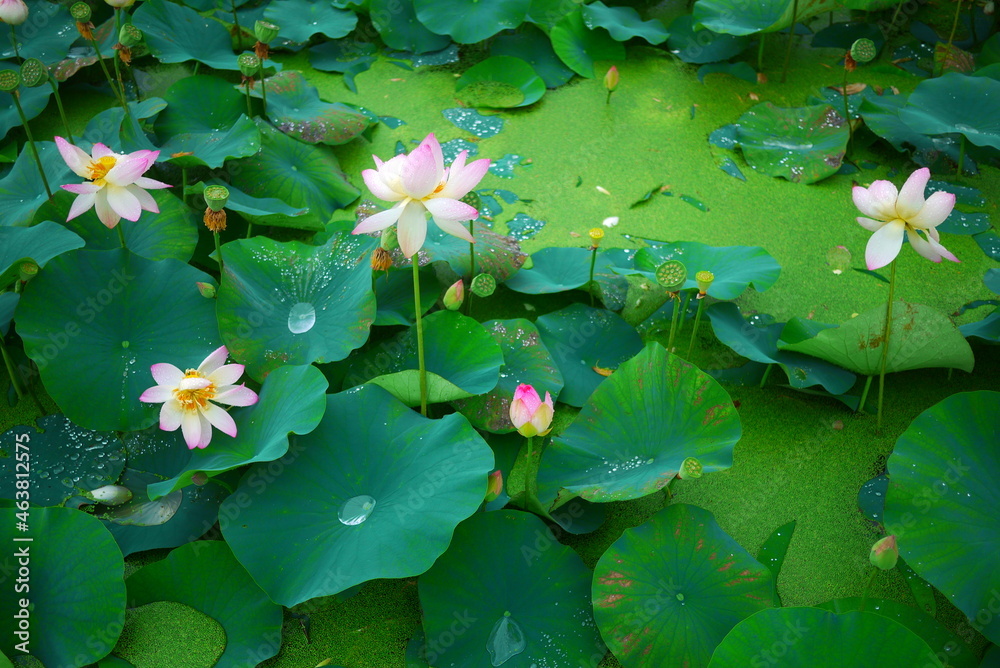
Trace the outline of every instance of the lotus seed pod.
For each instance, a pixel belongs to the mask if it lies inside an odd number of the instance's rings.
[[[82,2],[75,2],[70,8],[70,13],[73,19],[79,22],[86,22],[90,21],[92,15],[92,11],[88,3],[80,1]]]
[[[476,209],[477,209],[477,213],[481,208],[482,204],[479,194],[474,191],[469,191],[466,195],[461,198],[460,197],[460,201],[469,205]]]
[[[700,271],[696,273],[695,278],[700,294],[705,295],[715,278],[713,273],[709,271]]]
[[[280,26],[270,22],[262,20],[256,20],[254,27],[254,31],[257,41],[267,44],[276,38],[280,30]]]
[[[238,65],[241,72],[244,76],[249,77],[254,75],[259,71],[261,62],[259,58],[254,53],[243,53],[238,58]]]
[[[899,554],[895,535],[889,535],[874,544],[870,553],[870,561],[873,565],[882,570],[890,570],[896,566],[898,560]]]
[[[20,76],[17,70],[0,70],[0,91],[8,93],[14,93],[18,88],[21,82]]]
[[[687,270],[684,264],[678,260],[670,260],[660,265],[656,270],[655,274],[657,282],[669,291],[674,292],[681,289],[687,280]]]
[[[871,40],[866,38],[862,38],[855,41],[852,45],[850,51],[850,56],[859,63],[866,63],[871,61],[877,56],[877,49],[875,43]]]
[[[139,45],[143,39],[143,35],[142,31],[132,24],[128,23],[123,25],[119,33],[119,42],[124,46],[130,48]]]
[[[695,458],[689,457],[682,461],[682,462],[677,475],[679,479],[694,479],[702,477],[703,465]]]
[[[111,506],[117,506],[125,503],[132,499],[132,493],[128,488],[117,485],[106,485],[84,494],[89,500]]]
[[[32,260],[28,260],[19,264],[19,277],[21,281],[29,281],[37,275],[39,270],[39,265]]]
[[[600,228],[593,228],[588,231],[588,235],[592,242],[592,246],[596,249],[599,245],[600,241],[604,236],[604,231]]]
[[[230,193],[226,187],[217,185],[213,185],[205,188],[203,196],[207,206],[213,211],[217,212],[222,210],[225,206],[228,200]]]
[[[472,279],[470,286],[470,290],[477,296],[482,298],[487,297],[493,294],[496,288],[496,281],[492,275],[484,273],[478,275]]]
[[[28,58],[22,63],[20,73],[23,84],[27,87],[32,88],[40,86],[46,83],[49,78],[49,73],[47,68],[43,62],[36,58]]]

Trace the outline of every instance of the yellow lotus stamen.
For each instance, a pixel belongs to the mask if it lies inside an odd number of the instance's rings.
[[[216,393],[216,387],[213,381],[208,387],[193,389],[174,389],[173,393],[178,402],[181,404],[181,408],[186,411],[194,411],[205,408],[210,400],[214,398]],[[185,371],[185,378],[205,378],[195,369],[189,369]]]
[[[107,174],[116,164],[116,158],[113,156],[105,156],[95,161],[92,161],[88,166],[88,170],[90,174],[89,178],[94,181],[95,185],[102,186],[106,185],[105,178]]]

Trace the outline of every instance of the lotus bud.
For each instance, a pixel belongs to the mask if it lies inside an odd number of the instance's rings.
[[[382,231],[380,238],[380,246],[383,250],[391,252],[399,247],[396,226],[392,226]]]
[[[550,393],[546,391],[545,402],[541,400],[535,388],[528,384],[520,384],[516,389],[510,406],[509,415],[512,424],[523,437],[530,438],[537,435],[544,436],[549,433],[554,413],[554,407]]]
[[[600,241],[604,236],[604,231],[600,228],[593,228],[587,233],[592,242],[591,249],[597,249],[599,245]]]
[[[684,264],[678,260],[670,260],[658,266],[655,272],[655,276],[658,283],[669,291],[675,292],[681,289],[687,280],[687,270]]]
[[[5,70],[0,70],[0,91],[13,94],[16,92],[21,82],[20,73],[16,70]]]
[[[119,33],[119,43],[128,48],[136,46],[142,43],[143,37],[143,32],[131,23],[128,23],[123,25]]]
[[[890,570],[896,566],[898,560],[899,554],[895,535],[889,535],[875,543],[871,549],[870,556],[870,561],[872,565],[882,570]]]
[[[27,19],[29,12],[27,5],[21,0],[0,0],[0,21],[15,26],[23,24]]]
[[[43,62],[36,58],[30,58],[23,61],[21,65],[20,72],[22,83],[27,87],[32,88],[40,86],[46,83],[49,78],[49,71]]]
[[[112,7],[117,9],[130,7],[134,4],[135,0],[105,0],[106,4]]]
[[[443,303],[446,309],[454,311],[460,308],[464,300],[464,282],[460,279],[448,288],[443,298]]]
[[[203,282],[196,282],[196,285],[201,296],[205,297],[210,299],[215,297],[217,291],[215,286],[209,283]]]
[[[132,493],[128,488],[118,485],[106,485],[86,493],[83,495],[89,500],[111,506],[117,506],[125,503],[132,499]]]
[[[32,260],[23,261],[19,266],[19,280],[26,282],[37,276],[39,269],[39,265]]]
[[[619,82],[619,73],[616,66],[612,66],[607,72],[604,78],[604,85],[608,92],[614,92],[618,86]]]
[[[207,206],[214,212],[222,211],[227,203],[230,193],[226,187],[217,185],[212,185],[204,188],[203,196]]]
[[[862,38],[855,41],[850,48],[850,55],[853,60],[859,63],[866,63],[871,61],[877,56],[877,48],[875,44],[871,39],[866,38]]]
[[[208,483],[209,478],[206,473],[200,471],[192,474],[191,479],[193,485],[199,486],[203,486]]]
[[[490,503],[499,497],[503,490],[503,480],[502,471],[498,469],[490,474],[488,478],[488,488],[484,498],[485,503]]]
[[[983,14],[987,16],[992,16],[995,11],[995,4],[994,0],[988,0],[983,7]]]
[[[714,280],[714,274],[709,271],[698,271],[695,276],[696,283],[699,291],[698,296],[699,299],[704,297]]]
[[[474,277],[470,284],[470,289],[472,293],[481,298],[488,297],[493,294],[496,288],[496,281],[492,275],[486,273],[482,273]]]
[[[238,66],[241,72],[244,77],[251,77],[256,74],[257,74],[260,68],[261,60],[253,53],[243,53],[238,58]]]

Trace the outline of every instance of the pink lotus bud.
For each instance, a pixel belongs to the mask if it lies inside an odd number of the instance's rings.
[[[29,9],[25,3],[21,0],[0,0],[0,21],[15,26],[23,24],[28,17]]]
[[[216,290],[215,286],[209,283],[203,282],[195,282],[201,296],[208,298],[214,298],[216,295]]]
[[[546,392],[544,403],[540,398],[538,392],[529,384],[520,384],[516,389],[510,407],[510,420],[519,433],[523,436],[529,438],[537,435],[544,436],[550,431],[554,412],[553,402],[550,393]]]
[[[443,305],[449,310],[455,311],[460,308],[464,300],[464,282],[460,279],[449,287],[443,298]]]
[[[498,469],[490,474],[488,478],[488,488],[484,498],[485,503],[490,503],[500,496],[503,490],[503,480],[502,471]]]
[[[873,565],[882,570],[890,570],[896,566],[898,560],[899,554],[895,535],[889,535],[874,544],[870,553],[870,561]]]
[[[607,72],[604,78],[604,85],[609,92],[615,91],[619,82],[619,74],[616,66],[612,66]]]

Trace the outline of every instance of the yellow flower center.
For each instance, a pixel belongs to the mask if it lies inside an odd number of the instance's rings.
[[[210,400],[213,399],[216,393],[216,387],[214,383],[210,383],[207,387],[194,389],[173,389],[174,396],[181,405],[181,408],[185,411],[197,411],[205,408]],[[185,372],[185,378],[206,378],[194,369],[187,369]]]
[[[105,178],[107,174],[116,164],[116,158],[113,156],[105,156],[95,161],[91,161],[88,167],[90,174],[89,178],[93,181],[95,185],[102,186],[106,185]]]

